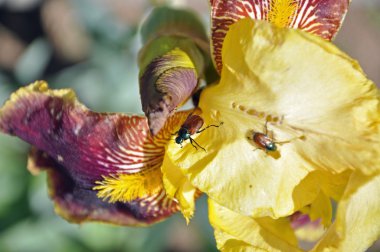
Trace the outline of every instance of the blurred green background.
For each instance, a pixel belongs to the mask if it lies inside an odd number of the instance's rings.
[[[138,26],[152,7],[166,2],[172,5],[190,8],[198,12],[208,28],[208,0],[139,1],[130,0],[0,0],[0,105],[4,102],[12,91],[37,79],[46,79],[52,88],[71,87],[76,91],[81,101],[91,109],[97,111],[141,113],[138,88],[137,52],[141,46],[138,34]],[[0,135],[0,251],[148,251],[216,251],[212,230],[208,222],[206,198],[201,198],[197,203],[197,212],[190,225],[186,226],[184,219],[178,214],[164,222],[148,228],[131,228],[92,223],[79,225],[69,223],[54,214],[53,206],[47,195],[46,177],[44,173],[34,177],[26,170],[26,159],[29,146],[16,138]],[[372,80],[380,84],[380,0],[356,0],[352,5],[342,29],[335,42],[352,57],[358,59],[364,70]],[[380,245],[375,246],[369,251],[380,251]]]

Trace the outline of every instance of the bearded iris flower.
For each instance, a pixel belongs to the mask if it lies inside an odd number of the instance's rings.
[[[297,213],[306,214],[313,221],[318,220],[329,229],[315,249],[336,247],[360,232],[363,243],[358,249],[369,245],[380,233],[367,221],[367,217],[378,218],[379,205],[377,201],[366,198],[372,207],[364,216],[356,214],[363,203],[362,196],[373,190],[378,190],[379,154],[379,94],[373,83],[366,78],[357,63],[328,42],[304,32],[283,28],[276,21],[274,26],[264,22],[248,20],[238,21],[230,30],[223,44],[221,79],[218,84],[204,88],[198,106],[207,125],[224,121],[223,127],[194,136],[208,152],[197,151],[188,143],[182,149],[170,139],[172,133],[177,131],[190,112],[178,112],[168,118],[158,132],[151,137],[146,117],[91,112],[80,104],[71,90],[50,90],[45,82],[37,82],[16,92],[0,111],[0,130],[6,133],[16,135],[35,146],[29,157],[29,169],[35,171],[46,169],[49,173],[51,194],[59,214],[75,223],[90,220],[106,221],[124,225],[146,225],[161,220],[180,209],[188,220],[193,215],[195,198],[203,191],[209,196],[210,220],[215,229],[218,246],[221,250],[246,249],[270,250],[291,248],[297,251],[297,242],[291,219]],[[267,153],[261,150],[249,139],[253,132],[262,132],[266,124],[274,142],[278,142],[278,151]],[[332,214],[331,200],[338,202],[337,218],[331,226]],[[358,229],[347,229],[359,224],[372,231],[363,233]],[[287,19],[296,17],[297,8],[292,7]],[[273,1],[272,8],[280,6],[281,1]],[[340,12],[339,21],[344,16],[345,10]],[[277,20],[272,12],[270,21]],[[220,1],[212,1],[213,7]]]

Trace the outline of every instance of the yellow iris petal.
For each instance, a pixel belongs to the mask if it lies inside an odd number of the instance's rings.
[[[316,246],[312,251],[365,251],[375,241],[380,238],[380,201],[377,199],[380,194],[380,175],[373,177],[364,176],[358,172],[353,174],[344,195],[339,203],[335,222],[328,231],[322,240]]]
[[[179,204],[181,212],[185,218],[188,224],[190,220],[193,217],[195,209],[195,199],[197,190],[176,166],[172,162],[166,155],[161,169],[163,177],[163,181],[164,187],[168,196],[177,200]]]
[[[321,219],[322,220],[322,224],[327,227],[331,224],[332,218],[332,208],[330,200],[323,192],[320,192],[312,204],[301,209],[301,213],[308,214],[311,220],[312,221],[316,221],[314,220]]]
[[[297,240],[287,220],[285,219],[274,220],[268,217],[256,219],[241,215],[226,208],[209,199],[209,216],[211,225],[215,228],[215,236],[218,248],[223,251],[300,251],[297,247]]]
[[[221,127],[208,129],[192,137],[207,151],[196,151],[188,142],[182,149],[174,143],[169,144],[169,156],[197,188],[208,194],[211,199],[235,211],[255,217],[269,216],[276,218],[289,215],[314,201],[321,189],[329,197],[339,197],[345,182],[329,187],[330,178],[326,175],[313,183],[307,183],[309,174],[317,171],[329,174],[340,174],[340,178],[344,180],[349,171],[359,170],[368,175],[377,173],[380,169],[380,127],[379,92],[373,83],[367,79],[357,63],[331,44],[318,37],[297,30],[283,29],[264,22],[255,22],[251,20],[241,20],[232,26],[224,42],[223,51],[224,66],[220,83],[205,89],[201,96],[199,106],[203,110],[202,116],[206,124],[225,123]],[[266,151],[264,143],[258,144],[252,140],[254,132],[266,133],[268,138],[277,143],[277,151]]]
[[[321,239],[310,251],[317,252],[322,251],[326,252],[341,251],[349,252],[364,251],[375,241],[380,238],[380,214],[380,202],[376,197],[380,192],[380,175],[373,177],[365,176],[358,172],[352,175],[341,201],[339,202],[335,222],[324,232],[322,226],[306,225],[295,230],[289,229],[287,218],[281,218],[276,220],[269,218],[253,218],[239,214],[226,208],[209,199],[209,214],[210,221],[215,230],[215,237],[217,242],[218,248],[224,251],[298,251],[298,246],[294,234],[303,240],[314,241],[324,235]],[[313,204],[321,209],[332,209],[328,206],[323,206],[323,196],[319,196]]]

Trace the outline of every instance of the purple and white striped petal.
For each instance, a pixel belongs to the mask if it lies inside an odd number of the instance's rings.
[[[339,30],[348,8],[350,0],[214,0],[209,2],[211,3],[211,33],[212,37],[211,46],[214,62],[219,73],[221,72],[222,66],[222,57],[221,52],[224,39],[230,25],[243,18],[250,18],[260,20],[264,20],[285,27],[300,29],[319,36],[327,40],[331,40]]]

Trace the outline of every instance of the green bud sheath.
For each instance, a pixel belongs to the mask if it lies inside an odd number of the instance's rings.
[[[210,61],[208,39],[202,24],[194,14],[188,11],[174,9],[166,7],[155,8],[144,23],[141,29],[141,33],[144,46],[141,50],[139,56],[139,62],[140,72],[139,77],[142,108],[148,119],[149,126],[152,134],[156,135],[165,123],[166,119],[171,115],[176,108],[188,100],[191,95],[195,92],[198,85],[199,80]]]

